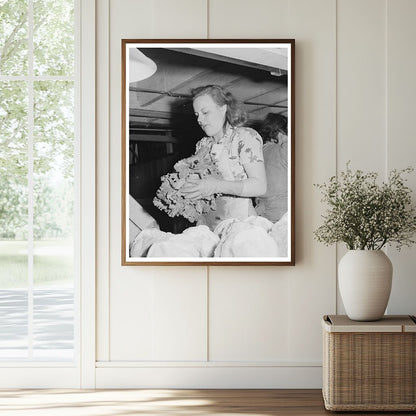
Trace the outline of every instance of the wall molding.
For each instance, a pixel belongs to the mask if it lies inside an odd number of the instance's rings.
[[[170,368],[182,368],[195,367],[202,368],[213,367],[230,368],[253,367],[259,368],[268,367],[322,367],[322,362],[312,362],[288,361],[274,362],[238,361],[213,361],[209,362],[201,361],[168,361],[170,362],[162,361],[96,361],[96,368],[159,368],[163,367]]]
[[[263,389],[286,388],[322,388],[322,366],[316,366],[273,366],[248,366],[244,365],[224,366],[210,366],[206,364],[202,367],[192,367],[188,366],[176,367],[149,367],[102,367],[96,369],[96,388],[178,388],[195,389],[202,388],[206,389],[215,388],[225,389],[230,388],[259,388]]]

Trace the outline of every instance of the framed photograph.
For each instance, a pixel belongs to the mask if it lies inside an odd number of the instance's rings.
[[[295,125],[295,43],[293,39],[265,40],[138,40],[122,39],[122,265],[294,265]]]

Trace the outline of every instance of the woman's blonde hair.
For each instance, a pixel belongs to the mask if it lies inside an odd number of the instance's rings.
[[[227,105],[226,116],[226,120],[230,125],[235,127],[243,125],[247,120],[246,114],[244,110],[241,106],[236,100],[231,93],[224,90],[221,86],[217,85],[207,85],[198,87],[192,90],[192,100],[200,96],[205,95],[209,95],[213,99],[215,103],[219,106]]]

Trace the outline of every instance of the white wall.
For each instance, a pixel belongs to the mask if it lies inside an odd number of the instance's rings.
[[[226,0],[99,0],[97,4],[98,31],[97,92],[98,117],[97,124],[97,243],[97,387],[321,387],[321,337],[320,320],[323,315],[344,311],[337,296],[336,264],[345,249],[320,245],[313,240],[312,233],[319,223],[322,210],[319,193],[312,184],[324,181],[351,160],[353,168],[376,169],[383,176],[389,168],[416,165],[416,135],[414,98],[416,94],[416,56],[414,47],[416,2],[412,0]],[[160,38],[296,38],[296,267],[121,267],[121,113],[121,39]],[[388,313],[416,313],[415,249],[390,253],[395,269],[393,290]],[[416,191],[415,174],[410,183]]]

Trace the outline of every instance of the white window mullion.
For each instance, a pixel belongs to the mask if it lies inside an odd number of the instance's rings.
[[[81,121],[81,105],[80,76],[81,72],[80,51],[81,38],[80,24],[81,20],[80,11],[80,0],[74,0],[74,33],[75,46],[74,51],[74,68],[72,80],[74,83],[74,98],[75,102],[74,111],[74,160],[77,167],[74,171],[74,227],[73,231],[74,235],[74,303],[76,306],[75,310],[74,331],[74,363],[79,367],[81,362],[80,341],[81,337],[80,324],[80,293],[81,284],[80,280],[81,272],[80,244],[81,238],[81,219],[80,204],[81,198],[80,153]]]
[[[75,82],[77,77],[73,76],[61,76],[63,75],[55,76],[38,76],[34,77],[33,75],[31,76],[10,76],[0,75],[0,80],[3,81],[30,81],[35,79],[36,77],[36,81],[68,81]]]
[[[28,15],[26,25],[28,45],[27,52],[27,73],[12,75],[0,74],[0,81],[24,83],[27,93],[24,97],[26,110],[25,119],[26,141],[25,145],[26,172],[21,173],[26,176],[27,195],[27,227],[25,238],[27,246],[27,266],[25,290],[27,294],[27,334],[22,335],[27,339],[25,347],[25,358],[9,356],[0,359],[0,388],[53,387],[59,388],[74,387],[95,387],[95,337],[90,335],[95,333],[95,147],[95,14],[96,0],[74,0],[75,23],[74,27],[75,43],[75,70],[73,75],[65,70],[57,72],[51,64],[55,61],[47,44],[49,39],[45,38],[44,24],[54,24],[56,12],[52,10],[46,21],[37,12],[38,0],[26,0]],[[63,87],[63,82],[72,82],[74,86],[75,136],[74,171],[74,251],[75,271],[74,275],[75,333],[73,361],[69,361],[65,351],[62,356],[53,351],[48,356],[49,340],[43,344],[37,333],[48,332],[34,310],[34,296],[38,308],[38,285],[44,282],[39,265],[34,268],[35,245],[38,250],[38,241],[35,242],[34,223],[39,224],[39,219],[34,211],[38,211],[37,194],[39,176],[43,177],[38,168],[37,157],[42,155],[44,138],[37,136],[43,125],[43,118],[39,125],[35,118],[40,110],[33,107],[35,103],[49,111],[56,102],[53,90],[51,97],[40,87],[49,87],[41,81],[51,81],[51,89],[55,83],[57,89],[69,94],[71,86]],[[34,45],[34,38],[40,41],[49,54],[44,64],[35,62],[38,52]],[[47,312],[51,311],[51,324],[55,305],[47,303]],[[39,19],[43,20],[39,24],[39,35],[35,30]],[[45,252],[39,253],[36,251],[37,261]],[[63,73],[63,75],[49,75],[48,72]],[[55,311],[60,312],[59,298]],[[81,272],[85,279],[80,279]],[[45,162],[50,158],[47,154]],[[81,313],[83,317],[81,326]]]
[[[34,172],[33,165],[34,126],[34,75],[33,71],[34,61],[33,29],[34,25],[33,6],[33,0],[29,0],[28,5],[28,92],[28,358],[33,359],[33,341],[34,295],[34,242],[33,227],[34,219],[33,176]]]
[[[34,291],[35,287],[34,254],[34,219],[35,197],[34,193],[35,179],[34,164],[35,126],[34,115],[35,91],[35,83],[39,81],[65,81],[74,83],[75,91],[75,154],[76,166],[79,167],[79,151],[80,119],[79,115],[80,105],[79,74],[80,70],[79,49],[80,36],[78,32],[80,18],[79,13],[79,0],[74,0],[76,21],[75,32],[75,51],[75,70],[73,75],[35,75],[34,50],[34,0],[28,0],[27,5],[28,33],[28,47],[27,51],[28,71],[25,75],[0,75],[0,82],[25,82],[27,89],[27,141],[26,145],[27,153],[27,288],[27,359],[31,361],[34,357]],[[79,305],[78,291],[79,261],[78,249],[79,231],[78,207],[79,203],[79,169],[75,168],[75,218],[76,230],[74,234],[75,248],[74,253],[75,257],[75,304]],[[74,319],[74,325],[78,325],[78,319]],[[75,339],[77,346],[80,339]],[[76,335],[80,330],[76,329]]]
[[[96,41],[95,34],[96,0],[83,0],[79,2],[80,12],[80,32],[82,36],[82,45],[80,53],[80,61],[82,70],[79,76],[81,117],[80,121],[81,131],[81,137],[79,146],[81,179],[82,185],[80,189],[80,215],[81,224],[80,233],[81,255],[80,259],[81,273],[80,287],[81,335],[81,388],[95,388],[95,372],[96,346],[95,342],[96,326],[95,303],[96,299],[95,284],[95,274],[96,270],[95,259],[96,246],[95,209],[95,194],[96,190],[95,173],[95,119],[96,115],[95,98],[95,69]]]

